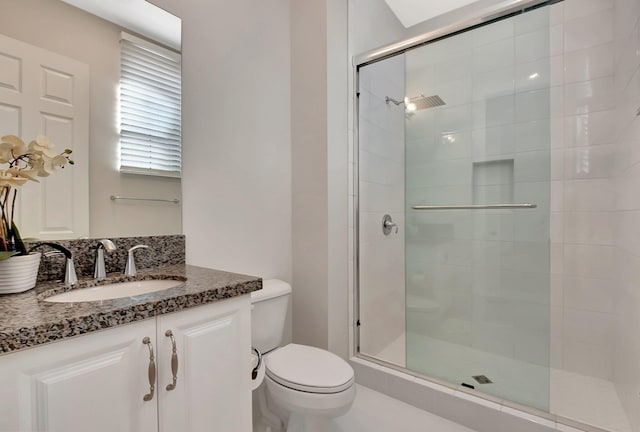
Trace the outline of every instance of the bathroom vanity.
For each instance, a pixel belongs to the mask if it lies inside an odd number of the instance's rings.
[[[35,431],[100,432],[203,431],[251,431],[250,348],[250,292],[261,288],[261,279],[252,277],[179,264],[140,272],[140,278],[171,278],[187,280],[175,288],[132,297],[81,303],[50,303],[45,299],[61,290],[59,283],[41,283],[32,291],[18,295],[0,297],[0,401],[0,431]]]

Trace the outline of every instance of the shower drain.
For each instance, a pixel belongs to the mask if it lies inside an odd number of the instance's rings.
[[[483,375],[475,375],[477,376],[472,376],[473,379],[480,384],[489,384],[493,383],[487,376]]]

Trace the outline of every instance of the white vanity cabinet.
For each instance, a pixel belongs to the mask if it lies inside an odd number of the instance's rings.
[[[0,432],[31,432],[36,431],[59,432],[177,432],[224,431],[251,432],[250,347],[250,299],[247,295],[201,306],[35,348],[0,356]],[[150,393],[149,373],[151,347],[153,351],[156,375],[153,398],[143,398]],[[166,334],[169,329],[175,341],[177,361],[176,385],[171,391],[166,387],[173,382],[172,364],[173,342]]]
[[[162,315],[157,318],[158,353],[160,366],[158,382],[159,428],[160,432],[248,432],[252,431],[250,372],[251,333],[250,314],[250,296],[244,296],[190,309],[184,312]],[[178,361],[177,379],[173,390],[168,387],[174,383],[171,364],[174,342]]]
[[[148,432],[157,431],[157,404],[143,401],[143,396],[149,389],[147,374],[149,350],[141,341],[146,337],[155,337],[155,320],[151,319],[40,347],[0,356],[0,430],[4,432],[12,431],[83,432],[89,431],[104,432]]]

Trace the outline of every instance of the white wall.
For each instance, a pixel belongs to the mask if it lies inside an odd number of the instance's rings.
[[[174,0],[153,1],[183,19],[183,212],[187,251],[187,262],[191,264],[291,281],[291,176],[290,61],[289,0],[265,2],[250,0],[227,2],[223,5],[204,0],[185,2]]]
[[[326,1],[306,2],[293,1],[291,13],[291,45],[292,67],[291,71],[292,103],[292,141],[293,279],[295,287],[293,298],[293,341],[326,348],[328,344],[327,322],[328,310],[328,225],[327,128],[327,48]]]
[[[405,28],[393,13],[384,0],[348,0],[349,8],[349,57],[351,57],[404,38]]]
[[[346,0],[329,0],[320,2],[293,2],[291,20],[292,84],[292,182],[294,295],[293,300],[293,341],[328,348],[344,357],[348,357],[348,242],[347,196],[348,182],[347,111],[346,27],[347,9]]]
[[[460,8],[474,2],[476,0],[450,0],[446,2],[417,2],[414,0],[385,0],[405,27],[409,27],[435,17],[446,13],[452,10]]]
[[[346,22],[347,10],[345,0],[330,0],[320,3],[278,2],[277,7],[250,0],[226,5],[222,14],[218,7],[202,0],[185,6],[174,0],[154,0],[183,19],[184,132],[185,146],[184,211],[188,262],[293,281],[293,340],[329,348],[343,356],[348,356],[347,184],[347,164],[346,125],[347,113]]]
[[[598,291],[599,296],[593,299],[608,306],[613,313],[614,349],[610,352],[613,370],[613,377],[619,397],[627,414],[633,430],[640,430],[640,339],[637,334],[640,327],[640,292],[638,288],[640,280],[640,118],[636,115],[640,106],[640,3],[636,0],[615,0],[613,9],[614,65],[614,91],[616,107],[612,122],[615,127],[612,163],[615,171],[612,181],[615,192],[615,211],[610,214],[612,224],[610,232],[613,238],[614,252],[614,283],[605,290]]]
[[[327,0],[327,26],[329,30],[327,38],[328,131],[328,237],[328,316],[329,350],[345,358],[350,357],[349,346],[349,337],[352,326],[349,320],[349,297],[352,293],[349,282],[349,204],[348,195],[349,189],[348,102],[349,98],[348,87],[350,72],[345,66],[348,59],[348,2],[344,0]]]
[[[78,60],[89,65],[91,70],[90,129],[90,181],[90,233],[91,237],[171,234],[182,233],[180,205],[159,203],[143,204],[133,202],[115,203],[110,200],[110,195],[118,195],[157,198],[181,198],[181,187],[179,179],[119,174],[117,105],[120,56],[120,27],[59,1],[45,0],[1,0],[0,33]]]

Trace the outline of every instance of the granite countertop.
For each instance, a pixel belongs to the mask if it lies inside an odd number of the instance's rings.
[[[64,287],[60,281],[39,283],[35,288],[24,293],[0,295],[0,355],[19,350],[145,319],[168,313],[249,293],[262,288],[262,282],[260,278],[181,264],[177,264],[138,271],[138,277],[125,277],[120,274],[109,274],[106,280],[97,282],[90,279],[80,280],[77,288]],[[138,296],[90,302],[64,303],[45,302],[44,298],[72,289],[78,289],[110,283],[145,279],[175,279],[185,282],[177,287]]]

